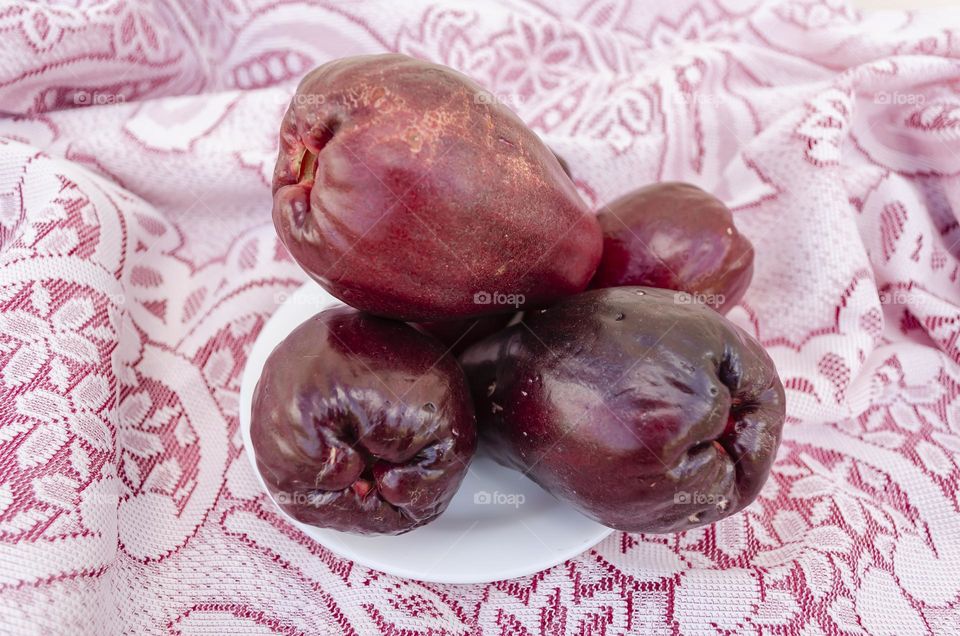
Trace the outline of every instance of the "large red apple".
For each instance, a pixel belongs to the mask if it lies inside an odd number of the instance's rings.
[[[396,54],[337,59],[312,71],[302,81],[283,120],[273,186],[273,218],[280,237],[298,263],[327,290],[350,305],[386,317],[417,321],[465,318],[548,304],[586,287],[600,259],[601,237],[598,223],[553,154],[518,117],[470,79],[446,67]]]

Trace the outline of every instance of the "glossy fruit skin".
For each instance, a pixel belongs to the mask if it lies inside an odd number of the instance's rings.
[[[603,258],[590,285],[591,289],[633,285],[648,286],[688,292],[724,314],[740,301],[750,284],[753,273],[754,250],[751,243],[737,231],[729,209],[716,197],[689,183],[665,182],[654,184],[632,191],[604,207],[598,215],[604,237]]]
[[[286,512],[298,520],[311,525],[362,534],[400,534],[434,520],[447,507],[467,471],[477,443],[475,417],[463,371],[440,343],[407,325],[341,307],[323,311],[299,326],[270,354],[253,395],[251,434],[257,465],[271,495]]]
[[[657,533],[680,531],[716,521],[740,510],[756,497],[775,458],[785,417],[784,391],[773,363],[757,341],[703,304],[675,304],[672,291],[641,287],[625,287],[590,291],[564,300],[547,310],[528,312],[521,323],[473,346],[461,358],[474,396],[482,441],[499,462],[525,473],[545,489],[601,523],[623,531]]]
[[[279,154],[273,178],[273,218],[279,236],[296,261],[328,291],[350,305],[382,316],[411,321],[445,320],[503,312],[502,306],[474,302],[477,294],[521,295],[528,306],[540,306],[585,288],[599,263],[602,241],[598,223],[551,151],[507,108],[465,76],[443,66],[392,54],[343,58],[316,68],[302,80],[281,125]]]
[[[431,335],[447,347],[452,355],[457,356],[473,344],[505,328],[516,314],[512,312],[505,314],[497,314],[475,318],[421,323],[414,323],[415,327]]]

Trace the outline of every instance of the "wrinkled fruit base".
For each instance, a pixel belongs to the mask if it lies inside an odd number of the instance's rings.
[[[477,445],[474,412],[463,372],[441,343],[408,325],[367,315],[350,308],[342,307],[323,311],[296,328],[269,356],[254,394],[250,432],[258,468],[273,498],[292,517],[307,524],[361,534],[399,534],[429,522],[444,511],[464,478]]]

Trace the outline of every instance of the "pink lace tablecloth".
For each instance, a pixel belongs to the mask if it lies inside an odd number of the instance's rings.
[[[0,217],[0,629],[14,633],[554,634],[959,634],[960,630],[960,234],[960,11],[857,13],[842,2],[642,1],[351,2],[119,1],[0,6]],[[305,277],[279,245],[269,219],[269,188],[279,119],[300,75],[334,56],[395,50],[450,65],[470,74],[515,110],[570,162],[577,185],[593,206],[658,178],[690,180],[722,196],[757,249],[754,285],[730,317],[766,344],[787,386],[789,418],[775,471],[758,500],[743,513],[711,527],[671,536],[614,535],[574,560],[521,580],[468,586],[423,584],[377,573],[339,558],[285,524],[255,482],[238,434],[238,383],[246,355],[265,320]]]

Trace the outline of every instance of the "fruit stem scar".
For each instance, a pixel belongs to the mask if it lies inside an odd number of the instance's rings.
[[[300,158],[300,166],[298,178],[298,182],[304,186],[311,187],[316,178],[317,168],[317,156],[333,138],[339,130],[340,124],[338,119],[334,118],[323,124],[319,134],[311,133],[303,136],[301,140],[303,151]]]
[[[300,163],[300,169],[298,177],[298,182],[303,185],[310,186],[314,183],[316,174],[317,164],[317,155],[312,152],[308,149],[304,148]]]

